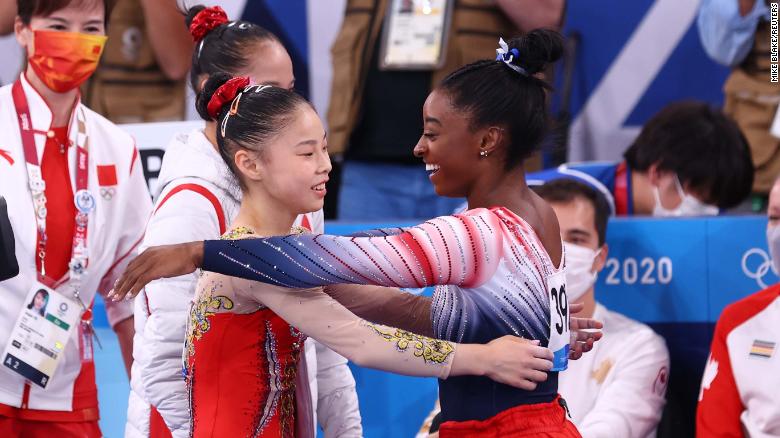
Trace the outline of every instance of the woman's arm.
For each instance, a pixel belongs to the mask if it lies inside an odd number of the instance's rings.
[[[236,240],[217,240],[153,248],[148,249],[131,264],[117,283],[113,296],[117,299],[136,295],[145,284],[156,279],[186,274],[201,266],[205,270],[286,287],[305,288],[335,284],[364,284],[395,287],[420,287],[443,284],[477,287],[491,277],[497,268],[501,253],[503,240],[500,219],[487,209],[476,209],[461,215],[439,217],[394,235],[367,237],[351,237],[307,234]]]
[[[323,289],[326,293],[359,317],[375,323],[400,328],[404,330],[430,337],[434,336],[431,320],[431,299],[428,297],[416,295],[394,288],[371,286],[340,284],[327,286]]]
[[[370,323],[357,317],[319,288],[298,290],[293,293],[283,288],[260,285],[246,280],[232,279],[232,288],[244,295],[249,294],[268,307],[293,326],[351,360],[358,365],[407,375],[446,378],[451,375],[484,375],[500,382],[527,389],[546,379],[546,371],[551,368],[551,352],[530,342],[510,337],[500,338],[487,345],[457,344],[433,339],[398,329]],[[211,280],[207,280],[203,286],[208,288]]]

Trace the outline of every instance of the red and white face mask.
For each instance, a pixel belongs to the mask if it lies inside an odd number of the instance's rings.
[[[106,41],[108,37],[101,35],[94,35],[56,31],[34,30],[34,37],[33,54],[29,59],[29,63],[36,74],[52,91],[63,93],[77,88],[93,74],[96,69]]]

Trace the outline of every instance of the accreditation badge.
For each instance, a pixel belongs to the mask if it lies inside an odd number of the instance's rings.
[[[71,331],[79,324],[81,309],[79,303],[48,287],[37,281],[26,297],[24,306],[8,339],[6,347],[2,355],[4,366],[44,389],[53,376],[60,361],[64,354],[65,347],[70,339]]]
[[[569,305],[566,291],[565,270],[562,270],[557,273],[552,275],[547,278],[547,283],[549,299],[550,317],[550,333],[548,347],[554,354],[553,365],[552,371],[562,371],[568,368],[568,358],[570,346]]]
[[[453,4],[453,0],[391,0],[386,15],[383,30],[379,66],[380,70],[433,70],[442,66],[445,61],[446,45],[450,27]]]

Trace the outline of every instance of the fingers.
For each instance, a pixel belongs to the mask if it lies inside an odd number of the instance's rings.
[[[508,379],[505,383],[520,389],[528,391],[532,391],[536,389],[537,385],[536,383],[528,380],[522,379]]]
[[[542,371],[534,370],[529,370],[526,374],[526,380],[528,380],[534,382],[543,382],[547,380],[548,374],[548,373]]]
[[[549,360],[534,358],[529,364],[532,369],[544,372],[550,371],[553,367],[553,362]]]
[[[580,312],[584,309],[584,303],[569,303],[569,310],[571,316]]]
[[[536,358],[541,359],[545,359],[551,362],[554,358],[553,352],[548,348],[543,347],[539,346],[532,346],[531,349],[532,355]]]
[[[570,325],[573,330],[594,329],[603,329],[603,323],[594,319],[586,318],[570,317]]]
[[[579,341],[584,342],[590,339],[597,340],[595,339],[600,339],[603,333],[599,331],[578,331],[574,332],[571,332],[572,340],[575,341]]]

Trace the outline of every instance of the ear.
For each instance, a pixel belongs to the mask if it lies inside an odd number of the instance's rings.
[[[595,259],[593,264],[592,271],[597,273],[602,271],[606,263],[608,257],[609,249],[608,244],[604,243],[600,249],[599,253]]]
[[[497,149],[501,142],[503,138],[504,129],[497,127],[490,127],[485,130],[481,137],[480,146],[480,154],[484,154],[485,156],[489,156],[493,154]]]
[[[19,16],[16,16],[14,22],[14,29],[15,37],[20,46],[26,49],[28,56],[33,52],[33,33],[29,26],[23,23],[23,22]]]
[[[264,174],[264,169],[261,162],[258,158],[256,153],[243,149],[239,149],[234,156],[234,163],[241,177],[245,179],[245,181],[262,181]]]
[[[648,167],[647,174],[648,179],[651,185],[658,187],[663,176],[664,172],[659,169],[659,163],[654,163]]]
[[[208,75],[206,74],[201,74],[198,78],[198,89],[196,90],[196,94],[201,91],[202,91],[208,79]]]

